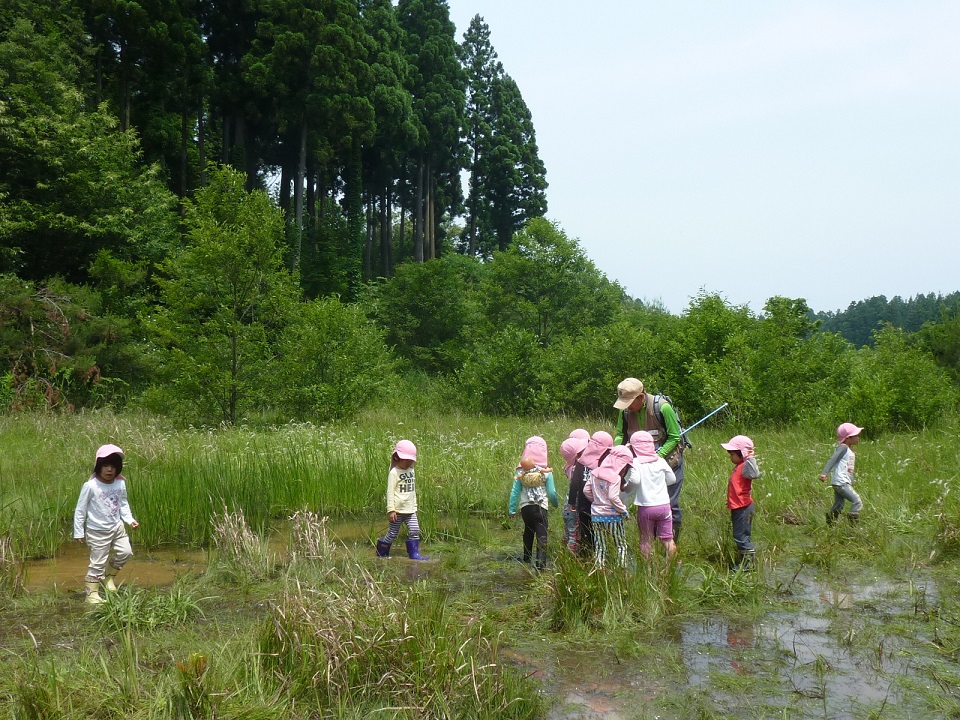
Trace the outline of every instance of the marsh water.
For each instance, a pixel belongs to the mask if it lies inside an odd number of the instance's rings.
[[[778,597],[777,610],[753,622],[720,615],[692,620],[666,621],[649,642],[655,647],[640,660],[619,656],[613,649],[559,636],[546,637],[539,648],[523,651],[504,638],[502,657],[538,680],[551,701],[550,720],[608,720],[681,717],[685,712],[653,711],[654,701],[666,695],[682,698],[688,707],[707,697],[711,707],[735,717],[771,717],[853,719],[872,717],[928,717],[914,694],[915,687],[931,688],[929,641],[890,631],[889,624],[897,618],[909,618],[936,602],[936,592],[930,579],[871,578],[850,581],[818,577],[811,569],[780,578],[776,569],[765,569],[765,582]],[[448,568],[440,557],[424,564],[397,557],[388,559],[398,576],[412,582],[423,580],[482,594],[488,603],[509,602],[535,587],[536,578],[510,554],[488,557],[468,571]],[[139,551],[118,579],[129,587],[169,587],[180,575],[204,573],[210,558],[206,550],[174,548]],[[79,543],[65,543],[56,558],[29,562],[24,576],[30,591],[50,589],[82,596],[88,549]],[[335,530],[338,540],[357,555],[371,554],[368,525],[347,522]],[[270,549],[281,557],[287,552],[282,532],[275,535]]]

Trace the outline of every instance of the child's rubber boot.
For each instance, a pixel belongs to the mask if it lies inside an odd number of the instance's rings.
[[[828,511],[826,514],[826,520],[827,526],[832,526],[839,517],[840,513],[835,511]]]
[[[424,561],[429,560],[429,557],[421,556],[419,552],[419,539],[408,539],[406,542],[406,547],[409,558],[413,560]]]
[[[376,552],[379,557],[389,557],[390,550],[391,544],[382,539],[378,538],[376,544]]]
[[[855,524],[859,523],[860,518],[859,513],[851,513],[853,512],[847,514],[847,518],[850,523]]]
[[[673,523],[673,537],[674,543],[678,543],[679,538],[681,533],[681,524],[677,523]]]
[[[100,595],[100,582],[88,582],[85,583],[86,598],[85,603],[92,605],[98,605],[105,602],[104,598]]]
[[[117,592],[117,587],[114,580],[120,569],[108,564],[106,569],[106,573],[103,582],[104,589],[109,592]]]

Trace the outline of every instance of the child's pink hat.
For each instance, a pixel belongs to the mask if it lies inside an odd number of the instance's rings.
[[[649,432],[641,430],[634,433],[630,438],[630,446],[637,459],[640,463],[648,463],[656,461],[659,457],[656,451],[654,441],[652,436]]]
[[[611,484],[620,482],[620,474],[624,468],[632,463],[633,459],[633,454],[628,446],[622,445],[611,447],[594,473],[595,476]]]
[[[548,467],[548,450],[546,441],[541,436],[532,436],[526,440],[522,457],[526,457],[532,460],[537,466],[544,467]]]
[[[569,438],[576,438],[585,440],[589,440],[590,436],[589,432],[585,429],[581,428],[577,428],[570,432]]]
[[[721,443],[721,447],[728,451],[738,451],[745,455],[754,451],[754,446],[753,442],[749,437],[742,435],[737,435],[732,438],[726,443]]]
[[[843,442],[848,438],[859,435],[864,428],[858,427],[852,423],[846,422],[838,426],[836,433],[839,442]]]
[[[414,443],[409,440],[401,440],[395,445],[394,453],[399,459],[416,461],[417,457],[417,449]]]
[[[119,455],[123,458],[124,452],[119,446],[112,444],[106,444],[99,447],[96,453],[96,459],[99,460],[115,454]]]
[[[602,457],[613,445],[613,438],[607,431],[596,431],[588,442],[580,457],[580,463],[585,467],[591,470],[596,470]]]
[[[560,445],[560,452],[566,463],[564,469],[565,474],[569,477],[579,454],[584,450],[588,442],[588,439],[577,437],[569,437]]]
[[[617,476],[625,466],[632,464],[634,457],[629,447],[625,445],[618,445],[611,448],[601,463],[601,467],[612,469]]]

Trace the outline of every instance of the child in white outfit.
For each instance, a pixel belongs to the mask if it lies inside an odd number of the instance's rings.
[[[94,471],[81,490],[74,516],[74,539],[81,544],[85,539],[90,551],[89,566],[85,580],[86,588],[86,601],[91,604],[101,604],[105,601],[99,592],[101,581],[107,591],[117,591],[114,579],[118,572],[133,555],[130,540],[125,528],[124,522],[135,528],[140,525],[133,517],[128,503],[125,479],[121,473],[124,455],[122,449],[115,445],[109,444],[100,447],[97,451]]]
[[[859,435],[863,429],[849,422],[844,422],[837,429],[838,444],[832,456],[826,463],[819,476],[820,482],[825,482],[829,474],[834,492],[834,502],[826,517],[828,525],[832,525],[842,512],[847,500],[852,504],[847,518],[852,522],[857,522],[863,505],[860,497],[852,488],[855,465],[855,453],[852,448],[859,442]]]

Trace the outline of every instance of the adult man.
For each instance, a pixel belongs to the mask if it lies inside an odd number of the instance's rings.
[[[642,382],[635,378],[626,378],[617,387],[618,398],[614,405],[619,411],[614,438],[615,445],[628,443],[632,433],[645,429],[653,437],[657,454],[667,459],[674,471],[677,481],[674,485],[668,486],[673,524],[674,541],[678,541],[683,515],[678,501],[684,477],[683,444],[679,422],[675,411],[667,401],[661,400],[658,407],[654,396],[646,393]]]

